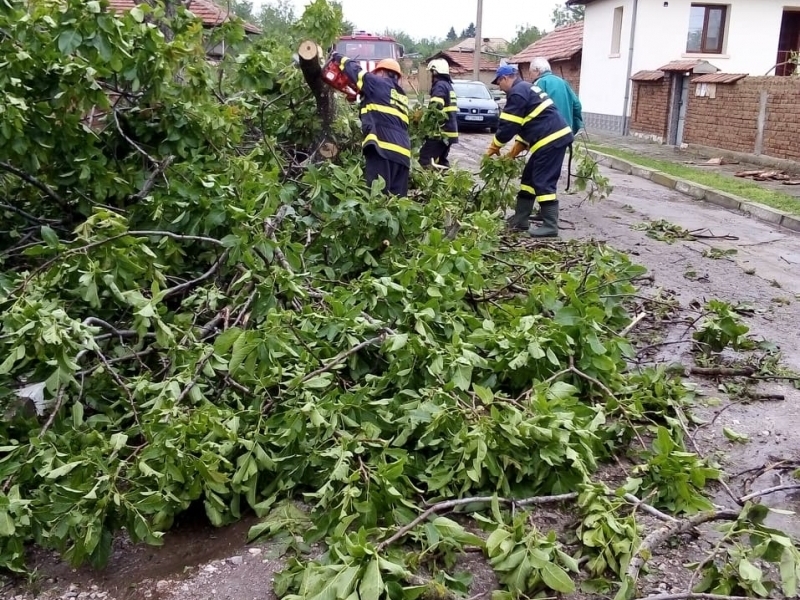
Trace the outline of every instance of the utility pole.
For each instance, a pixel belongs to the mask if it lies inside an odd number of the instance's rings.
[[[475,40],[473,56],[474,60],[473,71],[473,79],[476,81],[480,80],[480,70],[482,41],[482,24],[483,0],[477,0],[477,13],[475,29]]]

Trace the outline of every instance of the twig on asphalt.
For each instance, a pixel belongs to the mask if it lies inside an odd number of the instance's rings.
[[[640,570],[653,554],[655,550],[674,536],[688,533],[698,526],[708,522],[723,520],[737,520],[740,512],[726,509],[718,511],[704,512],[687,519],[666,526],[652,532],[641,543],[630,563],[626,574],[635,590],[638,581]]]
[[[749,494],[740,498],[740,502],[744,503],[757,498],[784,491],[789,491],[800,490],[800,484],[785,484],[762,490]]]

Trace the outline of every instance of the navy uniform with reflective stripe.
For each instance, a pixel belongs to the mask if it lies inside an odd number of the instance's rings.
[[[557,186],[567,148],[574,140],[572,131],[550,98],[538,87],[520,79],[512,87],[507,96],[506,104],[500,116],[500,123],[493,142],[495,146],[501,147],[513,138],[523,142],[529,147],[530,157],[523,172],[519,197],[535,197],[539,203],[556,200]]]
[[[448,118],[442,126],[442,138],[427,138],[420,151],[420,165],[427,166],[434,163],[442,166],[449,167],[449,162],[448,158],[451,145],[458,142],[457,109],[457,97],[451,82],[447,79],[440,76],[434,76],[435,81],[432,86],[430,104],[440,106]]]
[[[339,62],[341,70],[356,87],[361,97],[360,116],[364,138],[362,145],[366,161],[366,178],[369,185],[380,175],[386,182],[386,191],[399,196],[407,196],[408,174],[410,166],[411,148],[408,131],[409,117],[408,99],[404,91],[396,81],[363,71],[358,62],[334,53],[333,59]]]
[[[437,103],[442,107],[447,116],[447,120],[442,127],[443,136],[448,139],[451,144],[458,143],[457,110],[457,98],[452,83],[442,78],[437,78],[431,89],[431,103]]]

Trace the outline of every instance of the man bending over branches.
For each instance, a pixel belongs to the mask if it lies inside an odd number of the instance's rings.
[[[365,159],[365,175],[368,186],[380,176],[385,180],[385,191],[400,197],[407,197],[411,152],[411,146],[408,132],[409,120],[408,98],[400,84],[402,73],[399,63],[392,59],[381,60],[372,73],[365,72],[358,62],[334,52],[332,58],[339,64],[342,71],[356,88],[361,96],[360,115],[364,137],[363,152]]]

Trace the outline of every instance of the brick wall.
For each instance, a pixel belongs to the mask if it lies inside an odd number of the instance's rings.
[[[665,75],[660,81],[648,82],[634,81],[633,85],[630,130],[633,135],[650,138],[662,143],[666,141],[668,133],[670,98],[670,75]]]
[[[781,159],[800,160],[800,79],[787,77],[747,77],[734,84],[716,84],[715,97],[697,97],[695,93],[697,84],[691,84],[684,137],[684,142],[754,154],[761,154]],[[759,113],[762,91],[767,93],[766,112],[760,153],[757,143],[759,136]]]
[[[568,61],[552,61],[551,66],[552,72],[568,82],[577,95],[580,91],[581,52]],[[530,63],[519,63],[520,76],[527,81],[532,81],[530,67]]]

